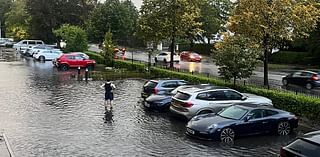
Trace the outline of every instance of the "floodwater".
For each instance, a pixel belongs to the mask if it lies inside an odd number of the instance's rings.
[[[78,81],[74,78],[76,71],[61,72],[52,67],[50,60],[44,63],[36,62],[29,58],[22,58],[12,62],[0,62],[0,131],[5,132],[9,139],[11,146],[17,157],[35,157],[42,156],[46,157],[73,156],[77,157],[84,156],[100,157],[113,156],[200,156],[277,156],[281,147],[303,132],[299,131],[290,136],[283,137],[268,135],[242,138],[237,140],[233,146],[228,146],[219,142],[198,140],[187,137],[184,133],[186,122],[176,118],[167,113],[156,113],[144,110],[139,98],[145,80],[119,80],[114,82],[116,86],[113,112],[105,115],[103,103],[104,92],[99,86],[104,82],[98,81]]]

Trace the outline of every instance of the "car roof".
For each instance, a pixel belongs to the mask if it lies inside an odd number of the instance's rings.
[[[148,80],[150,81],[160,83],[170,81],[183,81],[187,82],[187,81],[180,79],[174,79],[168,78],[166,79],[165,77],[164,79],[154,80]]]
[[[186,88],[178,91],[181,91],[179,92],[190,93],[197,93],[206,91],[211,90],[218,90],[227,89],[231,89],[227,87],[218,86],[207,84],[205,85],[197,85],[190,87],[192,88]]]
[[[317,72],[309,70],[297,70],[299,71],[295,71],[291,73],[301,72],[305,72],[314,74],[318,74],[320,72]]]
[[[315,132],[311,132],[306,134],[301,137],[303,139],[310,141],[319,145],[320,145],[320,131],[313,131]]]

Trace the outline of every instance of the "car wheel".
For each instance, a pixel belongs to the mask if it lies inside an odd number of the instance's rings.
[[[162,61],[165,63],[167,63],[167,60],[165,59]]]
[[[309,90],[313,88],[312,84],[311,83],[307,83],[305,87]]]
[[[229,143],[233,143],[235,137],[235,133],[233,129],[229,128],[226,128],[222,129],[222,130],[220,134],[220,139],[222,142]]]
[[[282,82],[284,86],[287,86],[288,84],[288,80],[287,79],[283,79]]]
[[[200,111],[197,115],[205,114],[212,113],[212,111],[208,110],[202,110],[204,111]]]
[[[69,66],[65,64],[64,64],[62,65],[61,66],[61,70],[66,71],[69,69]]]
[[[41,61],[45,61],[45,57],[44,56],[40,56],[39,59]]]
[[[90,71],[91,71],[95,68],[94,67],[92,64],[88,64],[90,65],[87,65],[87,69]]]
[[[291,133],[291,127],[289,123],[290,122],[284,121],[282,123],[281,121],[278,125],[277,130],[278,135],[287,135]]]

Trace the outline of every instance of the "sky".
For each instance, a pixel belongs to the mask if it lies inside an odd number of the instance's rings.
[[[140,9],[140,8],[142,4],[142,0],[131,0],[138,9]]]

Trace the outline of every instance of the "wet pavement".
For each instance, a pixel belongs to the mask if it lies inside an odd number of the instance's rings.
[[[277,156],[281,146],[285,145],[297,136],[310,130],[300,129],[290,136],[285,137],[270,135],[248,137],[237,139],[233,146],[228,146],[220,142],[196,140],[188,137],[184,134],[186,122],[173,116],[169,113],[155,113],[144,109],[140,102],[140,92],[145,80],[119,80],[114,82],[117,87],[115,94],[114,107],[112,113],[105,114],[103,103],[104,92],[99,86],[104,82],[98,81],[77,81],[74,77],[76,71],[66,72],[57,71],[50,62],[41,63],[29,58],[16,57],[17,61],[9,62],[0,62],[0,131],[5,132],[16,156],[31,157],[44,156],[48,157],[69,156],[92,156],[96,157],[105,156],[202,156]]]

